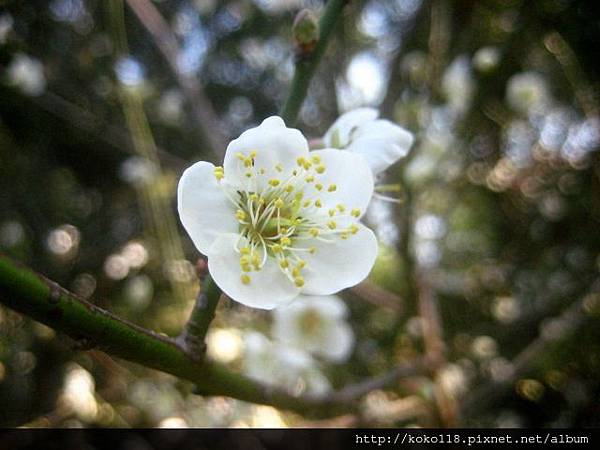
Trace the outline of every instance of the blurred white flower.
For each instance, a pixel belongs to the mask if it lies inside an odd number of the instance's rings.
[[[0,44],[4,44],[7,41],[9,34],[12,30],[13,23],[14,21],[12,17],[9,13],[5,13],[0,16]]]
[[[500,52],[498,48],[491,46],[486,47],[482,47],[474,54],[472,62],[474,67],[479,71],[485,73],[489,72],[496,68],[499,62],[500,58]]]
[[[341,115],[333,124],[325,134],[323,139],[326,147],[347,150],[363,156],[371,168],[375,176],[402,158],[406,156],[414,140],[413,134],[401,127],[387,120],[377,119],[380,113],[374,108],[357,108]]]
[[[140,186],[153,182],[159,174],[159,169],[154,163],[147,158],[138,156],[131,156],[122,163],[119,169],[119,175],[124,181],[133,185]]]
[[[262,334],[255,332],[248,332],[244,338],[243,371],[250,377],[258,381],[283,388],[296,393],[308,393],[318,395],[326,393],[331,387],[327,378],[323,375],[310,355],[295,348],[286,346],[280,343],[271,341]]]
[[[178,210],[183,224],[197,248],[208,257],[208,268],[216,284],[231,298],[250,307],[270,309],[290,302],[300,294],[328,295],[358,283],[369,274],[377,254],[377,242],[373,232],[358,222],[373,195],[373,177],[368,166],[360,155],[330,149],[308,152],[308,142],[298,130],[287,128],[280,117],[269,117],[259,126],[246,131],[228,146],[223,167],[216,167],[205,161],[198,162],[185,171],[178,185]]]
[[[338,296],[300,296],[297,301],[290,305],[275,309],[274,313],[273,334],[276,339],[282,342],[335,362],[340,362],[346,360],[350,354],[354,343],[354,336],[351,328],[345,320],[348,313],[345,303]]]
[[[443,93],[446,97],[449,107],[454,111],[458,113],[462,113],[466,111],[470,104],[475,90],[475,84],[472,76],[469,58],[465,55],[460,55],[449,65],[443,75],[441,84]]]
[[[508,81],[506,94],[508,104],[517,111],[524,114],[532,111],[536,111],[549,103],[549,91],[546,81],[542,75],[538,73],[529,71],[513,75]]]
[[[184,102],[185,100],[183,94],[177,89],[170,89],[161,95],[158,105],[158,112],[161,119],[168,124],[175,125],[179,124],[183,116]]]
[[[18,88],[25,94],[31,96],[38,96],[44,92],[46,85],[46,80],[44,74],[44,69],[43,65],[40,61],[25,54],[19,53],[13,59],[7,69],[8,83]]]

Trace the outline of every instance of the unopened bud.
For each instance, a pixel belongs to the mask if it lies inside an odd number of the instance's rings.
[[[293,24],[292,30],[295,44],[299,53],[304,54],[313,51],[319,39],[319,34],[320,36],[318,21],[313,12],[307,9],[303,9],[297,14]]]

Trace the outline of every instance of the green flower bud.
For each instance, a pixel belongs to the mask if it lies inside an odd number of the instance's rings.
[[[316,45],[319,39],[319,34],[320,36],[318,21],[313,12],[307,9],[303,9],[297,14],[292,27],[294,42],[300,53],[307,53],[312,51]]]

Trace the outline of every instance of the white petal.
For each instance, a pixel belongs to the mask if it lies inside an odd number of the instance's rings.
[[[316,252],[305,256],[308,265],[302,271],[305,283],[301,293],[316,295],[328,295],[357,284],[366,278],[374,265],[378,250],[377,241],[373,232],[361,224],[357,224],[359,230],[356,235],[351,235],[345,240],[336,237],[334,241],[330,243],[317,240],[306,240],[306,247],[316,247]]]
[[[325,209],[334,208],[339,204],[343,204],[349,211],[354,208],[359,208],[362,214],[366,209],[373,194],[374,184],[372,171],[362,156],[347,151],[332,149],[324,149],[311,152],[311,155],[319,156],[326,169],[324,173],[316,177],[316,182],[306,185],[305,192],[306,198],[319,198],[323,204]],[[322,191],[317,191],[314,187],[316,183],[321,183],[323,187]],[[332,184],[336,187],[335,191],[329,193],[328,189]]]
[[[278,178],[283,179],[289,177],[292,170],[296,168],[296,159],[302,156],[306,157],[308,153],[308,142],[299,130],[286,127],[282,119],[276,115],[266,119],[257,127],[245,131],[236,139],[229,143],[224,160],[225,176],[228,182],[239,187],[247,187],[248,180],[244,175],[249,171],[236,156],[240,152],[245,155],[252,151],[257,152],[254,161],[254,171],[258,172],[263,168],[265,173],[257,177],[259,181],[259,187],[263,187],[270,178]],[[275,168],[280,163],[284,170],[279,173]]]
[[[354,345],[354,334],[348,324],[342,321],[337,321],[336,323],[329,327],[327,334],[323,340],[322,344],[317,351],[317,353],[330,360],[336,362],[341,362],[347,359]]]
[[[347,357],[353,345],[354,339],[351,328],[347,325],[344,318],[347,313],[347,308],[344,302],[337,296],[310,296],[300,295],[292,304],[274,309],[273,336],[280,341],[321,356],[332,361],[341,361]],[[305,314],[310,312],[316,314],[318,322],[314,329],[309,332],[303,328],[302,322]]]
[[[286,311],[291,310],[291,308],[302,309],[309,307],[319,311],[320,314],[329,319],[342,319],[346,317],[348,312],[348,309],[345,302],[340,297],[333,295],[320,296],[300,295],[294,303],[288,306],[282,307],[281,310]]]
[[[181,178],[178,185],[178,210],[182,223],[198,250],[206,255],[210,247],[218,235],[222,233],[236,232],[239,226],[235,218],[235,208],[218,185],[213,173],[214,167],[211,163],[201,161],[186,169]]]
[[[280,269],[277,263],[273,258],[269,257],[261,270],[248,273],[251,279],[250,284],[243,284],[241,280],[242,273],[239,262],[240,256],[236,249],[236,243],[243,247],[247,243],[245,237],[240,241],[239,234],[229,233],[218,236],[208,253],[208,266],[211,276],[222,291],[234,300],[248,306],[263,309],[269,309],[289,303],[299,294],[299,289],[285,275]]]
[[[346,149],[363,156],[371,168],[375,175],[386,169],[403,157],[407,155],[409,150],[413,143],[414,139],[414,135],[401,127],[386,120],[377,120],[364,124],[357,128],[351,143]]]
[[[377,110],[373,108],[357,108],[341,115],[333,124],[329,129],[324,136],[325,147],[345,148],[350,142],[352,134],[359,126],[376,119],[379,114]]]

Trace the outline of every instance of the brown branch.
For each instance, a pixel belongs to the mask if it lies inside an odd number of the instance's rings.
[[[121,127],[115,125],[109,124],[89,111],[84,109],[56,94],[47,91],[43,94],[32,99],[35,104],[40,108],[66,122],[76,128],[88,133],[99,140],[122,152],[133,154],[137,154],[134,148],[127,130]],[[157,147],[158,156],[162,164],[179,173],[183,171],[188,164],[185,160],[176,156],[162,148]]]
[[[539,336],[528,345],[513,359],[511,373],[504,379],[500,381],[491,381],[472,391],[463,401],[461,411],[463,417],[471,418],[482,412],[490,405],[510,392],[513,385],[516,381],[531,370],[539,359],[540,355],[546,355],[550,347],[561,341],[584,325],[591,317],[585,306],[585,297],[574,303],[557,318],[553,319],[554,328],[551,336],[548,330],[541,330]]]
[[[403,303],[401,297],[367,280],[366,280],[349,289],[352,293],[365,300],[377,306],[391,309],[401,314],[403,310]]]
[[[225,138],[219,130],[219,119],[209,99],[200,88],[200,82],[194,77],[183,73],[178,69],[177,56],[179,52],[179,45],[168,24],[150,0],[126,0],[127,4],[148,32],[167,63],[186,98],[193,117],[194,127],[208,144],[212,153],[222,161],[226,147]]]

